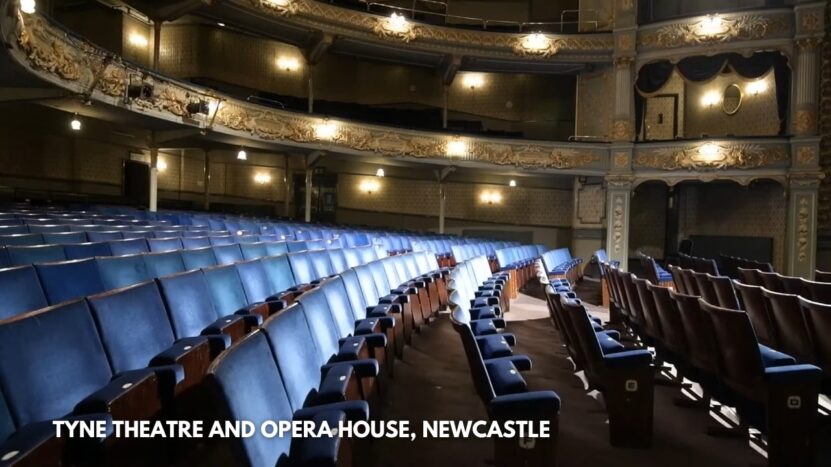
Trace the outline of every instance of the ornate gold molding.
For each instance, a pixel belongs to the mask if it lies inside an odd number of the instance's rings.
[[[650,48],[674,48],[678,47],[730,42],[742,40],[758,40],[774,34],[785,32],[789,29],[790,22],[788,17],[782,14],[766,16],[755,14],[733,16],[712,16],[704,17],[694,22],[690,22],[670,24],[653,30],[646,30],[641,33],[639,39],[639,46]]]
[[[613,124],[612,139],[618,141],[631,141],[634,137],[634,131],[632,123],[628,120],[615,120]]]
[[[795,135],[812,135],[816,134],[817,126],[817,117],[816,112],[812,109],[802,109],[797,111],[794,113],[793,126],[793,131]]]
[[[396,40],[408,43],[418,37],[418,26],[407,24],[397,24],[390,18],[384,18],[378,17],[372,30],[377,35],[383,38]]]
[[[531,34],[521,38],[517,39],[513,48],[513,52],[517,55],[525,57],[533,57],[546,58],[557,54],[560,49],[559,40],[553,40],[547,36],[542,34]]]
[[[673,147],[666,147],[637,153],[635,157],[635,164],[642,167],[671,171],[676,170],[710,170],[733,169],[751,169],[767,166],[779,162],[787,161],[789,156],[785,148],[779,147],[771,147],[754,144],[724,144],[708,143],[700,146],[683,148]]]
[[[810,241],[810,224],[812,203],[809,195],[799,195],[796,203],[797,207],[796,218],[796,242],[797,260],[804,263],[808,258],[808,248]]]
[[[296,14],[298,11],[298,3],[294,0],[266,1],[268,0],[250,0],[253,5],[259,7],[279,16],[290,16]]]

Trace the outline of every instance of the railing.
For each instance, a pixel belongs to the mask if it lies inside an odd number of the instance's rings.
[[[639,0],[638,5],[638,24],[646,24],[695,16],[729,12],[734,12],[758,9],[768,9],[792,5],[795,0],[758,0],[754,1],[742,0],[704,0],[695,2],[678,0]]]
[[[383,2],[360,0],[365,5],[367,13],[386,14],[393,12],[402,14],[412,20],[417,20],[432,24],[443,24],[455,27],[475,27],[484,30],[516,31],[520,33],[527,32],[566,32],[567,26],[574,26],[574,32],[579,32],[580,24],[588,24],[594,26],[591,30],[596,31],[598,27],[598,11],[591,9],[576,10],[578,9],[563,10],[559,21],[536,22],[528,21],[498,20],[467,16],[457,15],[447,13],[447,2],[432,0],[413,0],[411,7],[403,7]],[[417,8],[419,3],[430,5],[439,5],[444,7],[444,12],[431,11]],[[582,15],[593,15],[593,20],[581,20]],[[566,15],[577,16],[574,20],[565,20]],[[334,4],[340,4],[339,0],[329,0]],[[436,18],[429,22],[428,18]]]

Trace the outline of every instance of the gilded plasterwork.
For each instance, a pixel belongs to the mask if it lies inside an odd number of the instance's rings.
[[[810,165],[815,163],[817,154],[816,148],[809,146],[801,146],[797,151],[797,163],[801,165]]]
[[[750,15],[744,15],[735,17],[720,17],[715,21],[710,17],[705,17],[696,22],[665,25],[655,30],[647,30],[640,35],[639,42],[641,46],[652,48],[671,48],[704,44],[722,43],[743,40],[753,40],[762,39],[767,36],[787,31],[789,26],[788,18],[784,15],[772,16]]]
[[[816,112],[810,109],[805,109],[801,110],[797,110],[794,114],[793,127],[794,134],[801,135],[810,135],[815,134],[817,126],[817,121]]]
[[[560,40],[552,40],[546,37],[545,43],[540,45],[532,43],[531,35],[523,38],[517,39],[513,47],[513,52],[517,55],[525,57],[532,57],[545,58],[550,57],[558,53],[560,48]]]
[[[702,150],[705,146],[680,148],[676,147],[666,147],[638,153],[635,158],[636,165],[644,167],[662,170],[683,170],[751,169],[761,167],[788,160],[788,154],[785,148],[777,147],[769,147],[753,144],[742,144],[718,145],[710,143],[706,151]]]
[[[799,197],[797,211],[796,242],[797,260],[804,263],[808,258],[808,252],[809,240],[811,211],[810,213],[811,203],[809,197],[804,195]]]
[[[613,125],[613,129],[612,138],[617,141],[631,141],[634,137],[634,132],[632,124],[629,120],[616,120]]]
[[[287,16],[296,14],[298,11],[298,2],[294,0],[284,0],[281,2],[274,2],[263,0],[251,0],[251,3],[255,6],[262,8],[279,16]]]
[[[625,202],[624,195],[620,194],[614,194],[612,202],[612,249],[616,256],[622,253],[623,249]]]
[[[375,18],[375,24],[372,29],[375,34],[382,38],[396,40],[407,43],[417,38],[418,34],[417,32],[419,28],[415,26],[409,26],[397,28],[390,24],[390,18]]]

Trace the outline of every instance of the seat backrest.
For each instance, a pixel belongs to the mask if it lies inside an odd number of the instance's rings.
[[[124,238],[122,231],[86,231],[87,239],[91,242],[105,242],[117,240],[121,240]]]
[[[220,246],[231,245],[236,243],[234,237],[230,235],[222,235],[220,236],[209,236],[209,240],[212,246]]]
[[[208,284],[214,306],[217,312],[221,316],[230,315],[235,313],[249,304],[238,272],[234,265],[220,265],[202,269]]]
[[[210,238],[206,236],[200,237],[186,237],[180,238],[184,249],[197,249],[206,248],[212,246]]]
[[[361,290],[363,294],[367,306],[372,306],[378,304],[379,299],[386,294],[381,295],[377,287],[377,284],[374,278],[372,271],[368,265],[363,265],[353,268],[359,281]]]
[[[341,337],[345,337],[354,334],[354,322],[365,317],[365,313],[354,308],[353,303],[346,288],[343,278],[338,275],[325,281],[320,287],[324,294],[328,302],[328,307],[333,321]]]
[[[248,243],[240,243],[239,246],[244,260],[248,260],[259,259],[268,255],[266,248],[265,243],[259,242],[252,242]]]
[[[22,313],[40,309],[48,305],[47,298],[42,288],[37,274],[33,266],[29,265],[3,269],[0,269],[0,321]]]
[[[365,295],[362,289],[360,281],[357,272],[353,269],[347,269],[340,274],[340,277],[343,283],[351,304],[351,307],[357,319],[362,319],[366,317],[366,307],[377,305],[377,303],[368,303]]]
[[[350,267],[355,267],[364,264],[362,260],[361,252],[359,248],[350,248],[342,250],[346,263]]]
[[[709,303],[717,305],[719,303],[715,288],[710,280],[711,275],[707,273],[697,272],[692,272],[691,274],[697,285],[700,296]]]
[[[746,311],[756,335],[761,342],[772,347],[776,347],[776,336],[773,330],[773,325],[764,295],[761,287],[738,282],[734,282],[739,296],[744,307],[744,311]]]
[[[142,256],[144,260],[149,278],[154,278],[179,273],[185,271],[184,264],[180,253],[182,250],[172,251],[156,253],[147,253]]]
[[[267,256],[273,256],[282,255],[288,253],[288,249],[287,245],[285,241],[279,241],[275,242],[263,242],[266,250]]]
[[[740,267],[737,268],[741,282],[745,284],[752,285],[760,286],[764,285],[758,270],[754,269],[748,269]]]
[[[651,292],[648,287],[650,283],[648,280],[634,277],[633,282],[638,295],[640,305],[643,315],[646,330],[651,336],[658,339],[662,339],[661,330],[660,318],[657,312],[654,299]]]
[[[744,390],[744,395],[755,392],[764,385],[764,369],[759,346],[749,316],[741,310],[732,310],[715,306],[702,301],[701,308],[710,317],[719,349],[720,361],[720,376],[727,380],[728,384],[735,389]]]
[[[820,303],[800,297],[800,304],[808,329],[811,334],[811,341],[814,346],[814,354],[818,365],[822,367],[824,371],[831,371],[831,339],[828,339],[828,334],[831,329],[831,304],[824,303]]]
[[[87,242],[87,235],[83,232],[61,232],[59,233],[43,233],[44,243],[47,244],[57,244],[78,243]]]
[[[573,301],[563,302],[563,309],[566,314],[573,328],[585,361],[586,371],[591,372],[597,375],[598,367],[604,356],[599,341],[584,306]]]
[[[487,404],[496,397],[496,393],[494,389],[485,364],[482,357],[481,352],[469,324],[469,319],[467,312],[456,307],[451,311],[451,323],[459,335],[467,358],[471,374],[476,391],[482,401]]]
[[[645,320],[639,297],[633,281],[635,276],[633,274],[626,272],[619,272],[620,283],[622,284],[623,293],[624,293],[630,318],[636,323],[642,326],[645,325]]]
[[[831,283],[827,282],[811,281],[803,279],[801,280],[806,291],[804,297],[812,301],[827,304],[831,304]]]
[[[782,277],[778,273],[772,272],[768,272],[758,271],[757,276],[761,279],[762,285],[766,289],[771,291],[783,293],[785,291],[784,286],[782,282]]]
[[[79,260],[73,260],[61,262],[37,264],[35,268],[46,297],[50,304],[55,304],[99,293],[107,290],[101,278],[97,263],[94,258]]]
[[[37,246],[11,246],[7,247],[10,264],[13,266],[25,265],[29,265],[37,263],[61,261],[67,260],[62,245],[39,245]]]
[[[718,370],[718,361],[719,357],[716,351],[717,347],[712,328],[712,323],[705,314],[700,310],[699,297],[695,296],[682,294],[670,290],[670,295],[675,302],[681,318],[689,347],[692,361],[698,369],[715,374]]]
[[[287,254],[276,256],[268,256],[260,260],[265,270],[270,286],[270,290],[276,293],[282,292],[301,283],[295,279],[289,261]]]
[[[299,304],[295,303],[279,313],[272,316],[264,322],[262,328],[266,333],[271,348],[285,383],[290,402],[293,410],[298,410],[314,400],[321,376],[321,365],[325,362],[315,345],[315,341],[311,334],[309,324]]]
[[[29,234],[15,234],[5,235],[0,238],[0,246],[22,246],[43,245],[43,237],[41,233],[31,233]]]
[[[147,239],[143,238],[135,238],[131,239],[119,240],[108,242],[113,255],[118,256],[130,255],[149,252],[149,249],[147,243]]]
[[[671,297],[669,288],[649,283],[647,287],[652,293],[661,326],[661,332],[664,344],[671,350],[680,354],[685,354],[689,352],[689,345],[682,320],[675,301]]]
[[[715,304],[721,307],[732,309],[741,309],[741,307],[731,278],[726,276],[714,276],[711,275],[707,277],[712,286],[716,296],[717,301]]]
[[[343,336],[336,324],[329,309],[329,304],[324,291],[320,288],[318,288],[307,292],[300,296],[297,301],[306,316],[316,346],[326,362],[339,352],[338,340]]]
[[[273,295],[285,290],[273,290],[267,276],[266,270],[260,259],[247,261],[239,262],[234,265],[241,280],[248,303],[262,302]]]
[[[171,238],[157,238],[147,239],[150,252],[166,252],[179,250],[183,249],[182,239],[179,237],[173,237]]]
[[[152,358],[171,346],[176,339],[156,282],[148,281],[136,285],[91,296],[87,298],[98,326],[99,332],[114,373],[119,373],[148,366]]]
[[[88,243],[66,244],[63,246],[65,255],[67,260],[83,259],[92,258],[98,256],[112,256],[111,250],[107,242],[86,242]]]
[[[218,265],[229,265],[243,260],[243,256],[239,244],[234,243],[234,244],[212,246]]]
[[[200,335],[205,328],[220,317],[213,304],[208,284],[201,270],[193,270],[188,272],[157,278],[157,283],[170,318],[176,339],[180,338]]]
[[[266,421],[292,421],[293,411],[282,378],[275,361],[265,333],[261,331],[256,331],[239,342],[218,357],[207,370],[216,388],[216,393],[230,420],[239,421],[251,421],[258,427]],[[281,437],[265,438],[258,429],[254,436],[234,439],[234,451],[241,465],[260,466],[282,466],[289,454],[292,438],[288,436]]]
[[[810,293],[807,288],[805,280],[800,277],[784,276],[780,276],[781,285],[782,285],[784,293],[802,296],[810,299]]]
[[[808,329],[801,307],[798,295],[774,292],[763,288],[762,293],[765,298],[771,321],[778,345],[778,349],[793,356],[800,363],[813,363],[817,361],[811,334]]]
[[[201,248],[189,250],[184,250],[179,253],[181,257],[185,268],[185,270],[191,270],[214,266],[218,265],[213,248],[209,247]]]
[[[95,391],[109,383],[112,375],[102,344],[96,332],[95,324],[85,301],[77,300],[23,315],[0,324],[0,386],[17,426],[63,417],[72,412],[76,404]]]
[[[327,250],[328,255],[330,263],[335,274],[336,273],[340,273],[346,270],[350,267],[347,263],[345,253],[345,249],[336,248]]]
[[[338,272],[333,267],[329,258],[329,254],[327,250],[316,250],[307,252],[309,259],[311,262],[316,275],[315,279],[319,279],[333,275]]]
[[[139,254],[125,256],[103,257],[95,258],[105,290],[110,290],[137,284],[152,279],[148,273],[144,260],[143,255]]]
[[[680,269],[679,272],[682,280],[684,284],[684,288],[686,292],[686,295],[696,296],[700,296],[701,292],[699,289],[698,284],[694,276],[694,271],[691,269]]]
[[[290,253],[287,255],[295,280],[299,283],[309,283],[319,278],[308,252],[298,252],[294,253]]]
[[[669,265],[668,268],[673,280],[674,289],[680,293],[689,294],[689,291],[686,289],[685,282],[682,276],[681,270],[682,269],[674,265]]]

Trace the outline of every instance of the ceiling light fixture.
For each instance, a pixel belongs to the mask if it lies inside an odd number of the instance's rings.
[[[78,118],[76,113],[73,118],[70,122],[70,128],[74,131],[80,131],[82,127],[82,123]]]
[[[247,154],[245,150],[244,149],[240,149],[237,154],[237,159],[240,160],[247,160]]]
[[[322,139],[329,140],[334,138],[337,134],[337,125],[327,119],[325,119],[316,125],[314,130],[316,139]]]
[[[21,12],[27,14],[34,14],[36,10],[36,0],[20,0],[19,7]]]
[[[226,25],[226,24],[222,22],[218,22],[217,25],[220,27],[225,27]]]
[[[517,186],[517,184],[516,180],[512,179],[509,182],[509,186],[512,187],[512,188]]]
[[[376,172],[376,177],[383,177],[385,176],[385,172],[383,168],[378,168]]]

